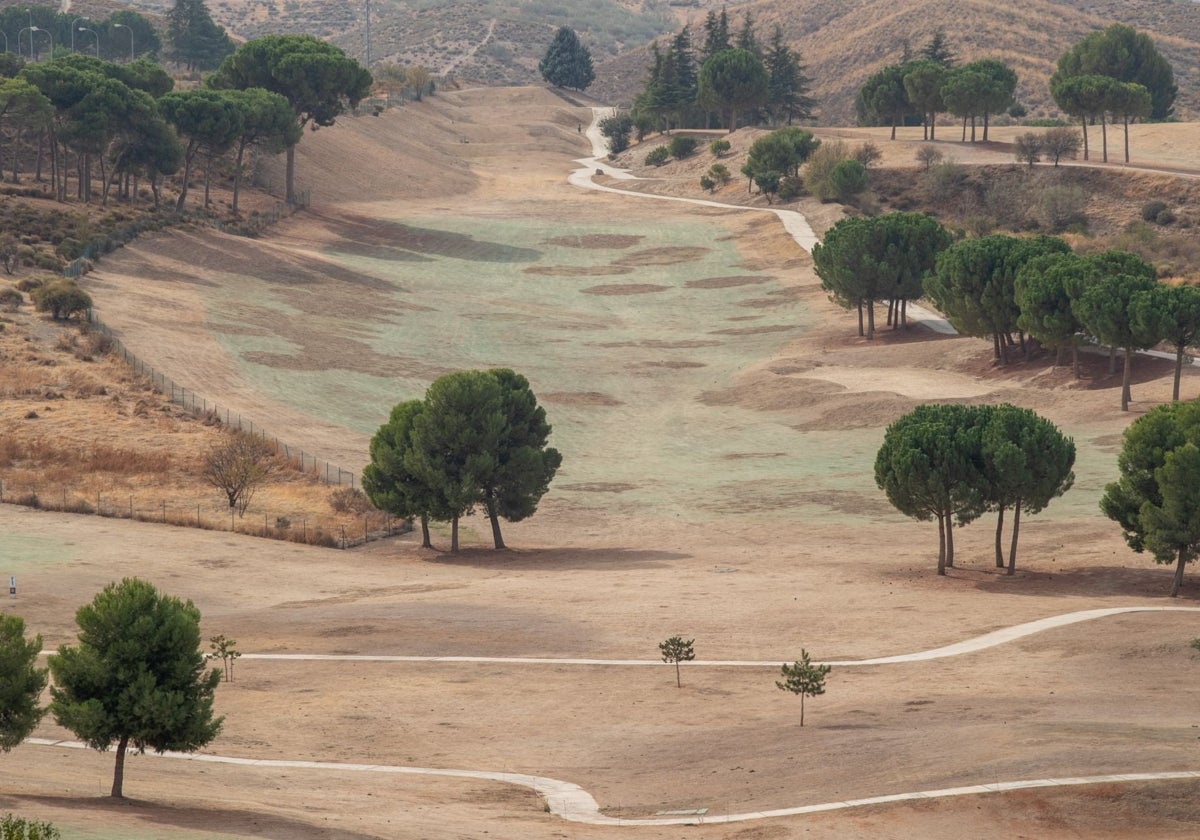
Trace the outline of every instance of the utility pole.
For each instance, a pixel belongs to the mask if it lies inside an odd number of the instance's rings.
[[[368,71],[371,65],[371,54],[372,50],[371,35],[371,0],[365,0],[366,19],[365,36],[366,45],[365,46],[365,63]]]

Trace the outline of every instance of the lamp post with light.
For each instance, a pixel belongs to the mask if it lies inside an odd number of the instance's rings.
[[[130,33],[130,61],[134,61],[134,34],[132,29],[127,25],[120,23],[114,23],[113,28],[126,28]]]

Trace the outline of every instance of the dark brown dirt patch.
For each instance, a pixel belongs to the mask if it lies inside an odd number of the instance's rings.
[[[665,291],[672,287],[650,284],[612,284],[589,287],[581,290],[585,294],[610,296],[648,294]]]
[[[546,240],[546,244],[581,249],[623,249],[632,247],[640,242],[645,237],[634,235],[606,234],[586,234],[582,235],[562,236]]]
[[[599,482],[595,483],[581,483],[564,485],[560,485],[558,489],[581,492],[600,493],[622,493],[631,490],[637,489],[637,485],[614,482]]]
[[[769,325],[767,326],[736,328],[732,328],[713,331],[709,334],[718,335],[753,335],[780,332],[793,331],[795,327],[787,325]]]
[[[613,407],[623,405],[623,402],[608,395],[597,392],[551,392],[540,395],[543,402],[564,405]]]
[[[765,283],[774,279],[767,276],[727,276],[704,278],[689,281],[684,285],[688,288],[703,289],[719,289]]]
[[[688,349],[717,346],[721,346],[722,342],[713,340],[688,339],[686,340],[653,340],[613,342],[608,342],[596,345],[605,348],[640,347],[658,349]]]
[[[533,275],[570,277],[583,276],[613,276],[626,275],[633,272],[632,267],[620,266],[532,266],[524,269],[524,273]]]
[[[672,265],[698,260],[710,250],[702,247],[672,246],[646,249],[631,253],[618,259],[615,264],[629,266]]]
[[[671,360],[660,360],[640,363],[632,367],[639,368],[685,369],[693,369],[706,367],[704,363],[687,361]]]

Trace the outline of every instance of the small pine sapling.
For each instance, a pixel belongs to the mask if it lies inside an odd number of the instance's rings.
[[[695,656],[693,645],[695,640],[684,640],[679,636],[672,636],[659,644],[662,658],[665,663],[674,663],[676,667],[677,683],[677,688],[681,687],[680,662],[694,660]]]
[[[777,688],[799,695],[801,699],[801,712],[800,725],[804,726],[804,701],[806,696],[817,696],[823,694],[825,678],[831,671],[831,665],[813,665],[806,650],[802,649],[801,659],[791,665],[783,664],[781,668],[781,676],[785,679],[776,682]]]
[[[224,667],[225,682],[232,682],[233,662],[242,655],[236,648],[236,640],[228,639],[223,635],[210,637],[210,646],[213,651],[205,656],[211,660],[220,659]]]

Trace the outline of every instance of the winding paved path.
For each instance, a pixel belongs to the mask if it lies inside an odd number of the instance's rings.
[[[719,815],[695,814],[680,816],[637,819],[613,818],[602,813],[594,797],[576,783],[519,773],[334,762],[244,758],[218,755],[165,752],[160,757],[188,761],[278,769],[380,773],[478,779],[528,787],[543,797],[552,813],[568,821],[607,826],[652,826],[730,823],[824,812],[898,802],[1001,792],[1037,788],[1124,782],[1200,779],[1200,770],[1033,779],[910,792],[769,810]],[[1063,626],[1122,614],[1144,612],[1200,612],[1198,607],[1116,607],[1073,612],[1016,625],[942,647],[912,653],[862,660],[833,661],[828,664],[844,667],[909,663],[967,654]],[[554,659],[490,657],[440,657],[309,654],[243,654],[243,660],[482,663],[633,666],[659,665],[663,663],[647,660]],[[697,661],[685,663],[691,667],[777,667],[778,661]],[[80,741],[32,738],[25,740],[30,745],[87,750],[88,746]]]

